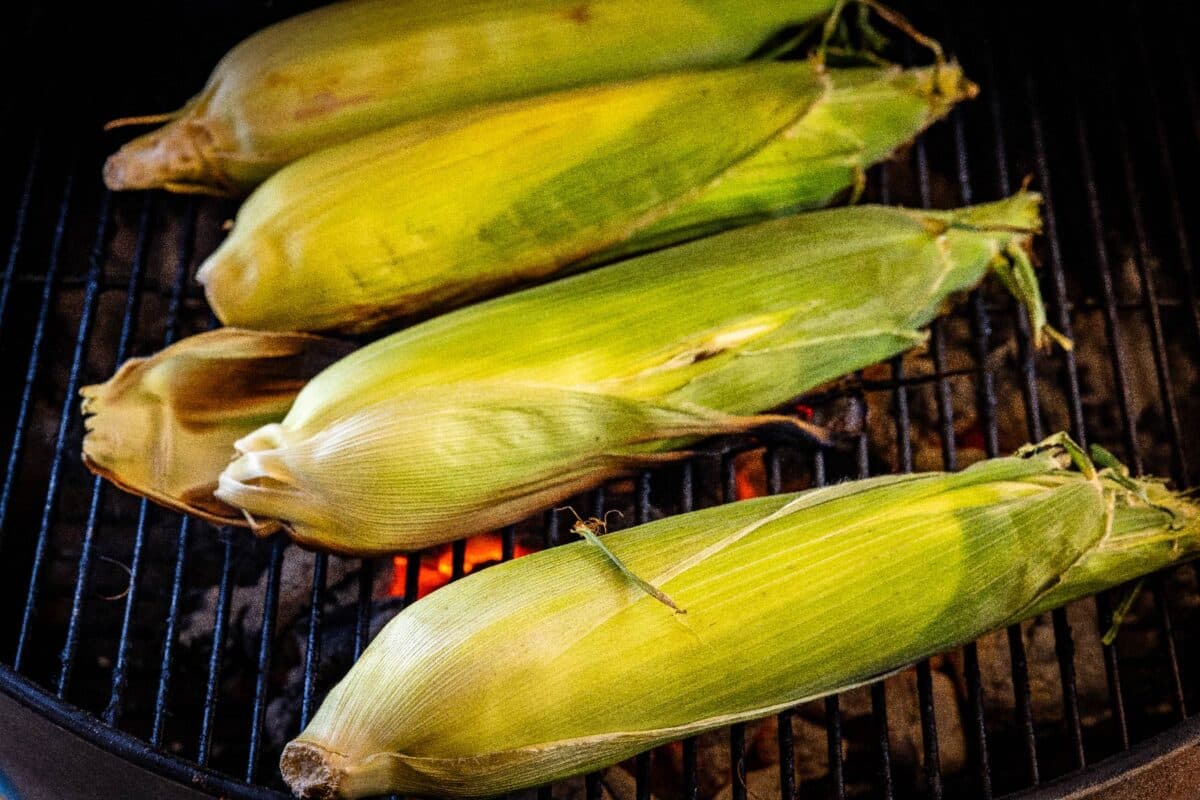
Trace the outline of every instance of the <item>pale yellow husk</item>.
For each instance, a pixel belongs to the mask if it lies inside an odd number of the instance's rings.
[[[1024,250],[1038,226],[1039,197],[1025,192],[1002,201],[951,211],[922,211],[864,206],[794,216],[702,239],[451,313],[375,342],[329,368],[305,387],[282,422],[265,426],[237,442],[239,457],[222,473],[216,495],[272,530],[281,525],[306,546],[358,554],[417,549],[509,523],[608,479],[686,456],[688,447],[706,436],[780,426],[780,416],[756,416],[828,381],[923,343],[925,327],[955,294],[976,286],[990,272],[1001,274],[1027,307],[1039,336],[1045,322],[1036,281]]]
[[[765,715],[864,682],[1013,622],[1200,553],[1200,521],[1196,504],[1155,481],[1131,480],[1119,466],[1098,470],[1080,454],[1072,470],[1070,441],[1059,436],[1017,455],[980,463],[962,472],[885,476],[792,495],[751,500],[663,520],[604,537],[610,549],[633,570],[673,597],[688,613],[677,615],[626,579],[593,545],[582,542],[521,558],[460,580],[407,608],[383,630],[282,756],[283,776],[302,798],[347,798],[392,792],[486,797],[602,767],[664,742]]]
[[[353,0],[333,4],[268,27],[235,46],[217,65],[204,88],[161,128],[125,144],[105,165],[105,180],[112,189],[165,188],[173,191],[242,194],[293,159],[404,121],[463,108],[565,88],[689,68],[734,64],[748,57],[775,32],[829,12],[834,0],[659,0],[649,3],[639,0]]]
[[[786,213],[825,206],[862,184],[867,166],[882,160],[976,90],[955,63],[909,70],[887,67],[826,70],[810,61],[753,63],[720,70],[681,73],[575,90],[399,126],[307,157],[287,167],[254,192],[239,212],[230,235],[202,266],[197,275],[216,314],[225,324],[273,330],[369,330],[396,318],[420,318],[547,277]]]

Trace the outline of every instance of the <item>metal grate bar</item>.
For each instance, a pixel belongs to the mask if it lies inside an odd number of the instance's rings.
[[[172,672],[175,641],[186,571],[188,545],[190,538],[190,517],[182,516],[177,535],[177,547],[170,598],[166,623],[152,726],[151,743],[157,746],[161,745]],[[172,290],[167,307],[164,344],[169,346],[176,338],[184,285],[195,240],[196,208],[194,199],[188,196],[183,214],[184,224],[181,232]]]
[[[121,625],[114,661],[110,697],[104,712],[105,723],[114,727],[118,726],[124,707],[124,695],[128,682],[127,672],[130,637],[133,625],[133,613],[136,605],[142,557],[145,543],[149,503],[142,499],[139,503],[137,522]],[[140,304],[140,290],[150,228],[149,221],[153,195],[147,194],[138,219],[137,235],[127,287],[125,308],[113,364],[118,367],[125,359]],[[94,479],[92,493],[92,507],[97,510],[105,482],[98,476]],[[96,525],[96,518],[90,509],[88,523],[89,527]]]
[[[1026,75],[1026,89],[1030,114],[1030,126],[1034,143],[1036,167],[1039,187],[1044,199],[1043,215],[1045,237],[1049,250],[1056,324],[1063,335],[1070,339],[1074,336],[1070,316],[1070,308],[1066,290],[1064,270],[1042,121],[1036,86],[1031,74]],[[1078,443],[1086,449],[1087,443],[1082,409],[1081,392],[1074,350],[1067,350],[1062,353],[1065,367],[1068,396],[1068,407],[1073,435]],[[1038,430],[1041,431],[1040,410],[1035,415],[1038,420]]]
[[[695,800],[699,797],[698,774],[698,751],[696,738],[692,737],[683,741],[683,762],[682,766],[683,790],[682,797],[686,800]]]
[[[1026,758],[1027,771],[1030,785],[1035,786],[1040,783],[1040,771],[1037,752],[1036,732],[1032,710],[1032,700],[1026,653],[1019,623],[1008,627],[1007,634],[1017,720],[1022,734]]]
[[[286,534],[276,533],[272,541],[264,594],[254,695],[246,770],[246,782],[253,782],[256,778],[262,745],[262,738],[267,705],[268,680],[272,656],[272,647],[279,601],[281,571],[284,557],[289,543]]]
[[[190,535],[190,517],[184,516],[181,521],[177,536],[176,553],[168,612],[166,622],[150,741],[156,748],[162,746],[165,714],[172,672],[174,649],[187,560],[187,553]]]
[[[649,522],[651,517],[651,472],[642,472],[638,478],[637,484],[636,507],[636,523],[639,525]]]
[[[1172,386],[1157,288],[1149,266],[1153,259],[1140,203],[1136,201],[1141,195],[1129,144],[1129,130],[1122,114],[1114,113],[1109,117],[1115,121],[1126,196],[1132,200],[1127,205],[1137,245],[1137,257],[1135,261],[1142,290],[1143,308],[1148,319],[1159,391],[1166,414],[1167,430],[1174,459],[1173,468],[1180,484],[1187,488],[1191,483],[1178,410]],[[1110,69],[1109,78],[1111,85],[1117,85]],[[1193,315],[1191,320],[1200,326],[1200,317]],[[1200,327],[1196,327],[1196,333],[1200,338]]]
[[[969,728],[968,744],[970,748],[970,756],[975,763],[978,782],[978,796],[986,800],[991,800],[993,794],[986,735],[986,724],[983,700],[982,676],[978,658],[977,645],[973,642],[963,647],[963,670],[967,686],[967,700],[966,704],[967,716],[965,723]]]
[[[421,562],[423,555],[422,551],[416,551],[408,554],[406,561],[404,598],[404,606],[406,607],[417,601],[419,592],[419,581]]]
[[[794,740],[792,726],[794,711],[786,710],[777,715],[776,721],[777,727],[777,745],[779,756],[778,766],[780,781],[780,794],[781,800],[790,800],[797,796],[795,774]]]
[[[1102,653],[1105,665],[1106,683],[1113,715],[1113,721],[1119,738],[1121,749],[1125,750],[1129,749],[1130,739],[1123,695],[1121,689],[1119,663],[1114,646],[1101,643]],[[1097,615],[1097,626],[1099,631],[1106,631],[1113,623],[1113,613],[1108,592],[1101,592],[1095,596]]]
[[[877,759],[876,767],[885,798],[891,798],[892,782],[884,681],[880,681],[871,687],[872,707],[872,717],[876,725]],[[827,699],[826,712],[832,791],[834,800],[845,800],[846,792],[843,757],[841,746],[841,724],[840,701],[837,695]],[[856,415],[861,424],[856,435],[856,461],[857,477],[861,479],[870,477],[869,444],[867,428],[869,409],[861,390],[851,390],[850,401],[857,409]],[[817,454],[821,457],[819,475],[824,480],[823,452],[818,449]],[[836,750],[832,749],[835,742],[830,726],[837,729]]]
[[[44,285],[17,413],[14,431],[2,487],[0,487],[0,545],[2,545],[12,493],[24,446],[24,440],[32,398],[34,383],[39,370],[46,327],[54,294],[55,278],[58,272],[60,253],[73,191],[73,177],[69,177],[65,184],[54,231],[46,281]],[[20,660],[14,659],[14,668],[20,671]],[[23,649],[18,642],[18,653],[23,656]]]
[[[1022,734],[1030,785],[1037,785],[1040,781],[1034,721],[1026,652],[1019,623],[1007,628],[1007,637],[1017,722]],[[1031,441],[1040,441],[1041,426],[1038,414],[1039,403],[1036,379],[1036,370],[1030,338],[1030,329],[1027,311],[1018,305],[1015,311],[1020,358],[1023,397]],[[998,189],[1001,196],[1011,194],[1012,184],[1008,160],[1008,144],[1004,133],[1003,114],[999,91],[990,92],[989,114],[993,139]],[[999,86],[993,51],[985,38],[984,43],[984,58],[990,85]],[[989,442],[989,447],[995,446],[995,450],[987,452],[989,456],[1000,454],[997,442]]]
[[[27,368],[3,489],[0,495],[0,537],[4,529],[9,502],[22,452],[34,384],[40,364],[46,327],[54,293],[55,280],[58,270],[62,246],[73,190],[73,176],[67,179],[56,223],[45,285],[42,296]],[[45,557],[47,524],[43,525],[34,551],[29,589],[23,611],[13,664],[14,670],[21,671],[36,603],[36,587]],[[60,428],[55,447],[61,449],[64,433]],[[51,474],[51,483],[56,482],[56,476]],[[42,513],[45,520],[47,510]]]
[[[603,794],[602,789],[602,771],[595,771],[585,775],[585,793],[588,798],[601,798]],[[592,515],[602,520],[604,519],[606,506],[606,494],[604,486],[600,486],[591,492]]]
[[[745,723],[736,723],[729,728],[731,775],[731,782],[730,787],[732,800],[747,800],[746,772],[745,761]]]
[[[301,730],[307,726],[311,716],[315,691],[319,672],[321,645],[321,632],[326,578],[329,555],[324,553],[316,553],[314,557],[309,623],[304,669],[300,723]]]
[[[1074,666],[1074,645],[1072,632],[1065,609],[1057,609],[1051,614],[1056,643],[1056,655],[1059,663],[1060,677],[1063,688],[1064,715],[1071,741],[1071,747],[1076,769],[1086,765],[1086,756],[1082,739],[1082,731],[1078,703],[1076,677]]]
[[[1031,73],[1026,73],[1026,88],[1039,182],[1044,198],[1044,229],[1049,247],[1057,323],[1061,332],[1070,339],[1073,335],[1066,292],[1065,281],[1040,110],[1035,82]],[[1059,608],[1051,613],[1063,695],[1064,717],[1067,726],[1076,767],[1083,767],[1086,763],[1078,701],[1074,660],[1074,642],[1065,609]],[[1068,392],[1068,403],[1074,437],[1081,447],[1087,448],[1086,434],[1083,421],[1080,386],[1074,351],[1068,349],[1064,354]],[[1031,407],[1031,417],[1038,417],[1041,412]]]
[[[198,747],[197,762],[205,766],[209,761],[215,715],[218,701],[218,687],[229,617],[228,611],[230,595],[232,589],[231,574],[233,555],[233,541],[231,533],[228,529],[222,529],[221,533],[224,540],[222,567],[214,618],[212,644],[209,660]]]
[[[775,716],[775,743],[779,750],[779,795],[782,800],[790,800],[797,795],[796,778],[796,743],[792,734],[792,717],[796,715],[796,710],[788,709]],[[779,494],[782,490],[782,477],[778,451],[771,447],[762,452],[762,468],[767,477],[767,494]],[[818,446],[814,457],[823,462],[824,456]]]
[[[836,800],[844,800],[846,793],[844,766],[842,751],[842,721],[839,695],[829,695],[825,700],[826,728],[827,735],[826,739],[830,774],[830,781],[832,797]],[[787,799],[793,796],[794,791],[783,796]],[[789,753],[788,764],[792,765],[793,759]],[[789,739],[790,737],[790,721],[789,723]]]
[[[1105,307],[1105,317],[1119,409],[1124,422],[1127,457],[1135,474],[1143,474],[1141,453],[1137,443],[1136,423],[1130,407],[1128,368],[1124,351],[1125,345],[1118,314],[1111,266],[1104,238],[1104,229],[1086,122],[1076,96],[1073,106],[1080,165],[1091,226],[1095,254]],[[1110,705],[1122,748],[1127,750],[1130,742],[1123,695],[1121,689],[1119,664],[1115,647],[1101,643],[1105,666]],[[1096,596],[1098,626],[1102,631],[1112,624],[1111,606],[1107,594],[1102,592]]]
[[[373,594],[374,579],[377,567],[374,559],[365,558],[361,560],[358,576],[358,595],[356,615],[355,633],[353,647],[353,658],[356,662],[365,648],[370,633],[371,609]],[[502,560],[511,560],[511,546],[508,550],[509,556],[505,557],[502,549]]]
[[[650,788],[650,783],[652,760],[652,752],[648,751],[640,754],[635,758],[635,800],[650,800],[651,793]]]
[[[61,471],[71,419],[78,406],[77,395],[81,370],[96,311],[98,289],[106,245],[111,194],[106,190],[102,196],[96,233],[90,255],[87,282],[65,395],[59,417],[57,432],[36,548],[43,551],[50,534],[50,528],[56,508]],[[69,684],[79,633],[79,623],[90,569],[100,494],[98,490],[93,493],[82,543],[68,626],[60,659],[60,672],[56,689],[58,698],[65,698]],[[26,600],[26,608],[35,606],[41,578],[39,572],[32,572]]]
[[[164,347],[174,343],[178,335],[180,311],[183,301],[185,283],[189,273],[189,267],[195,244],[197,208],[194,196],[188,196],[182,213],[185,221],[180,237],[180,241],[171,290],[169,294],[164,337]]]
[[[141,562],[145,544],[145,535],[149,504],[142,501],[139,505],[134,545],[131,558],[120,634],[113,668],[109,700],[103,713],[104,722],[113,728],[119,725],[124,708],[125,692],[128,686],[128,654]],[[89,515],[89,526],[95,525],[95,518],[102,492],[94,487]]]
[[[1186,288],[1189,309],[1195,328],[1200,332],[1200,299],[1194,273],[1194,263],[1188,238],[1188,226],[1179,199],[1174,161],[1167,135],[1161,106],[1145,41],[1144,25],[1138,7],[1136,3],[1130,5],[1139,62],[1145,80],[1140,82],[1149,104],[1151,121],[1155,135],[1161,169],[1160,176],[1163,182],[1163,191],[1168,203],[1168,211],[1175,238],[1180,267]]]
[[[600,773],[594,772],[586,775],[584,780],[585,784],[585,796],[586,800],[602,800],[603,794],[603,788]]]
[[[1188,717],[1174,632],[1164,587],[1163,573],[1157,573],[1149,579],[1155,605],[1159,613],[1159,626],[1163,633],[1171,677],[1172,697],[1176,720],[1181,722]]]
[[[35,138],[32,148],[16,213],[13,234],[3,274],[3,281],[0,285],[0,331],[2,331],[9,302],[10,293],[14,278],[14,272],[23,244],[29,209],[32,197],[35,177],[40,159],[40,138]]]
[[[645,471],[638,474],[636,486],[635,519],[638,525],[644,524],[650,520],[651,514],[651,472]],[[648,751],[638,754],[635,758],[635,797],[639,800],[649,800],[650,794],[650,788],[649,783],[652,753]]]
[[[451,580],[456,580],[465,576],[465,559],[467,543],[466,539],[459,539],[452,542],[451,575]]]
[[[881,800],[893,800],[894,792],[890,751],[886,690],[884,681],[879,681],[871,686],[872,712],[874,723],[874,736],[877,754],[877,773],[880,786]]]
[[[981,366],[977,381],[976,406],[984,436],[985,454],[990,458],[999,455],[999,437],[996,411],[995,378],[988,359],[990,348],[991,323],[982,291],[977,289],[970,294],[971,321],[974,335],[975,360]],[[976,643],[972,642],[963,647],[963,672],[967,687],[966,720],[969,730],[966,739],[976,771],[980,798],[989,800],[993,797],[983,699],[984,693]],[[957,110],[952,112],[950,121],[953,138],[960,200],[964,206],[974,202],[974,197],[963,113]],[[953,45],[958,39],[949,27],[946,31],[947,44]],[[948,463],[956,460],[956,453],[945,454]]]
[[[681,779],[683,800],[697,800],[699,796],[698,769],[698,749],[696,737],[688,737],[682,741],[682,770]],[[679,478],[679,513],[683,514],[694,510],[694,466],[691,458],[681,462]]]
[[[731,451],[723,455],[721,460],[722,498],[721,503],[731,503],[738,500],[736,460],[737,452]]]
[[[1118,313],[1111,265],[1104,237],[1104,228],[1086,121],[1077,98],[1073,104],[1076,140],[1093,242],[1097,271],[1100,280],[1105,312],[1105,318],[1118,405],[1124,425],[1125,445],[1131,468],[1135,474],[1142,474],[1143,470],[1140,451],[1137,444],[1137,431],[1129,394],[1129,381],[1124,338]]]
[[[932,690],[931,662],[927,659],[917,664],[917,681],[921,720],[925,770],[929,796],[935,800],[941,800],[943,789],[937,731],[935,703]],[[957,458],[954,428],[954,419],[949,382],[946,376],[944,333],[940,320],[935,319],[930,328],[930,350],[935,372],[939,377],[936,384],[936,395],[939,418],[941,424],[940,437],[944,468],[949,471],[957,470]],[[914,148],[921,204],[924,209],[932,208],[932,203],[927,150],[923,139],[918,139]]]

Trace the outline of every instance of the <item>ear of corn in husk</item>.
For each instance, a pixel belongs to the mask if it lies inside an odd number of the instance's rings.
[[[875,67],[825,71],[809,61],[753,63],[723,70],[683,73],[571,91],[393,128],[305,158],[266,181],[243,205],[230,235],[202,266],[197,275],[217,316],[227,324],[251,328],[365,331],[395,317],[426,316],[517,285],[791,211],[821,207],[863,180],[864,171],[977,90],[954,64],[908,70]]]
[[[89,469],[127,490],[174,509],[222,524],[244,524],[243,514],[213,497],[219,473],[228,464],[235,441],[266,423],[280,420],[305,382],[352,349],[346,344],[310,335],[254,332],[225,328],[184,339],[150,358],[129,359],[108,382],[81,389],[85,431],[82,457]]]
[[[828,381],[923,343],[925,327],[956,293],[976,286],[990,270],[1031,270],[1023,251],[1039,224],[1037,194],[1022,193],[1002,201],[951,211],[921,211],[865,206],[804,214],[724,233],[454,312],[385,338],[343,359],[307,384],[282,422],[265,426],[236,443],[240,456],[221,474],[217,496],[268,526],[277,520],[306,546],[352,553],[375,553],[419,548],[510,523],[612,477],[686,455],[686,448],[703,437],[781,424],[780,416],[756,416]],[[1039,338],[1044,319],[1035,276],[1019,281]]]
[[[745,501],[669,518],[604,537],[609,547],[639,574],[647,576],[689,611],[677,616],[625,580],[596,549],[584,543],[566,545],[493,567],[451,585],[407,608],[386,626],[281,757],[283,777],[301,798],[347,798],[390,793],[485,796],[537,785],[613,763],[660,744],[792,707],[800,702],[850,688],[1060,604],[1196,556],[1200,549],[1197,505],[1152,480],[1131,480],[1111,470],[1073,469],[1064,439],[1056,438],[1011,457],[983,461],[961,472],[884,476],[791,495]]]
[[[331,5],[276,24],[241,42],[219,62],[204,89],[156,130],[125,145],[105,165],[105,180],[112,189],[161,188],[227,194],[242,193],[298,157],[397,123],[447,111],[569,87],[681,69],[732,64],[748,57],[775,32],[829,12],[834,0],[777,0],[749,3],[728,0],[550,0],[458,0],[449,4],[419,0],[355,0]]]

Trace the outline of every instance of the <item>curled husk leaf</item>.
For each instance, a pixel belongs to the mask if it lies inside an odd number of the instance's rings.
[[[352,349],[348,344],[304,334],[263,333],[226,328],[184,339],[151,357],[130,359],[106,382],[81,389],[85,431],[82,459],[90,470],[125,489],[173,509],[221,524],[245,524],[244,514],[213,497],[217,477],[233,457],[235,440],[264,424],[281,419],[306,381]]]
[[[810,61],[756,62],[727,69],[682,73],[574,90],[399,126],[299,160],[268,180],[243,205],[230,235],[198,271],[210,304],[222,322],[249,328],[366,331],[395,318],[421,318],[521,285],[781,214],[825,206],[852,189],[861,189],[866,168],[884,158],[977,90],[955,63],[909,70],[886,66],[827,70]]]
[[[354,0],[332,4],[273,25],[242,41],[220,60],[202,91],[176,113],[116,121],[115,125],[169,119],[166,125],[126,144],[105,163],[104,178],[111,189],[163,188],[180,192],[242,194],[284,165],[300,157],[398,123],[460,109],[575,86],[602,83],[672,70],[733,64],[748,57],[777,30],[827,14],[834,0],[778,0],[749,4],[735,0],[571,0],[458,0],[446,3],[423,0]]]
[[[961,472],[891,475],[679,515],[606,536],[607,547],[627,565],[688,608],[680,617],[625,579],[597,548],[580,541],[474,573],[405,609],[384,628],[281,757],[282,776],[301,798],[350,798],[389,793],[462,796],[493,796],[599,768],[669,741],[774,713],[810,699],[858,686],[919,660],[1072,600],[1200,554],[1200,508],[1158,481],[1131,479],[1121,467],[1096,468],[1062,435],[1008,457],[980,462]]]
[[[804,214],[727,232],[454,312],[377,341],[330,367],[306,386],[282,422],[266,426],[236,442],[240,455],[221,475],[216,496],[262,520],[278,520],[307,547],[362,554],[416,549],[508,524],[610,478],[686,455],[688,448],[706,436],[769,427],[820,436],[794,419],[759,413],[779,407],[807,390],[923,343],[925,327],[955,294],[977,286],[990,271],[1020,274],[1021,294],[1039,333],[1045,317],[1025,249],[1039,225],[1039,196],[1025,192],[1001,201],[948,212],[865,206]]]

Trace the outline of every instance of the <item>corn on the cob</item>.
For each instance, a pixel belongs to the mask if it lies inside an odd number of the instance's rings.
[[[745,501],[657,521],[605,537],[610,549],[688,608],[687,616],[677,616],[624,580],[595,548],[579,542],[532,555],[472,575],[407,608],[386,626],[282,756],[282,774],[300,797],[328,799],[392,793],[485,796],[536,785],[610,764],[662,743],[767,714],[863,683],[992,630],[1200,553],[1200,520],[1197,505],[1151,480],[1132,480],[1117,467],[1097,471],[1085,457],[1071,470],[1070,443],[1058,437],[1009,457],[981,462],[961,472],[884,476],[791,495]]]
[[[906,71],[879,67],[826,71],[809,62],[765,62],[706,72],[679,73],[626,83],[580,89],[393,128],[305,158],[270,178],[242,206],[230,235],[197,273],[215,313],[224,323],[248,328],[365,331],[393,317],[424,316],[565,270],[606,261],[785,212],[822,206],[861,180],[864,168],[883,158],[976,90],[955,64]]]
[[[866,206],[805,214],[731,231],[458,311],[380,340],[330,367],[306,386],[281,424],[267,425],[236,443],[241,454],[220,477],[217,497],[248,512],[270,529],[279,520],[307,546],[354,553],[372,553],[419,548],[511,522],[615,475],[683,456],[683,449],[702,437],[777,424],[781,418],[748,416],[778,406],[808,389],[922,343],[924,327],[955,293],[974,286],[990,271],[999,272],[1027,305],[1040,338],[1044,318],[1035,275],[1023,249],[1039,223],[1037,194],[1023,193],[1003,201],[952,211],[922,211]]]
[[[86,434],[83,443],[83,459],[88,468],[125,489],[166,506],[222,524],[245,524],[241,513],[218,500],[212,495],[220,471],[227,465],[236,440],[263,425],[281,419],[306,381],[353,349],[344,343],[309,335],[251,332],[225,328],[185,339],[149,358],[130,359],[106,382],[81,389]]]
[[[114,189],[154,188],[232,194],[244,192],[285,164],[301,156],[399,122],[459,108],[570,87],[680,69],[731,64],[750,56],[772,33],[829,12],[834,0],[663,0],[649,5],[641,0],[459,0],[449,3],[420,0],[360,0],[335,4],[276,24],[241,42],[220,61],[202,91],[178,111],[161,117],[170,123],[125,145],[105,166],[105,181]]]

